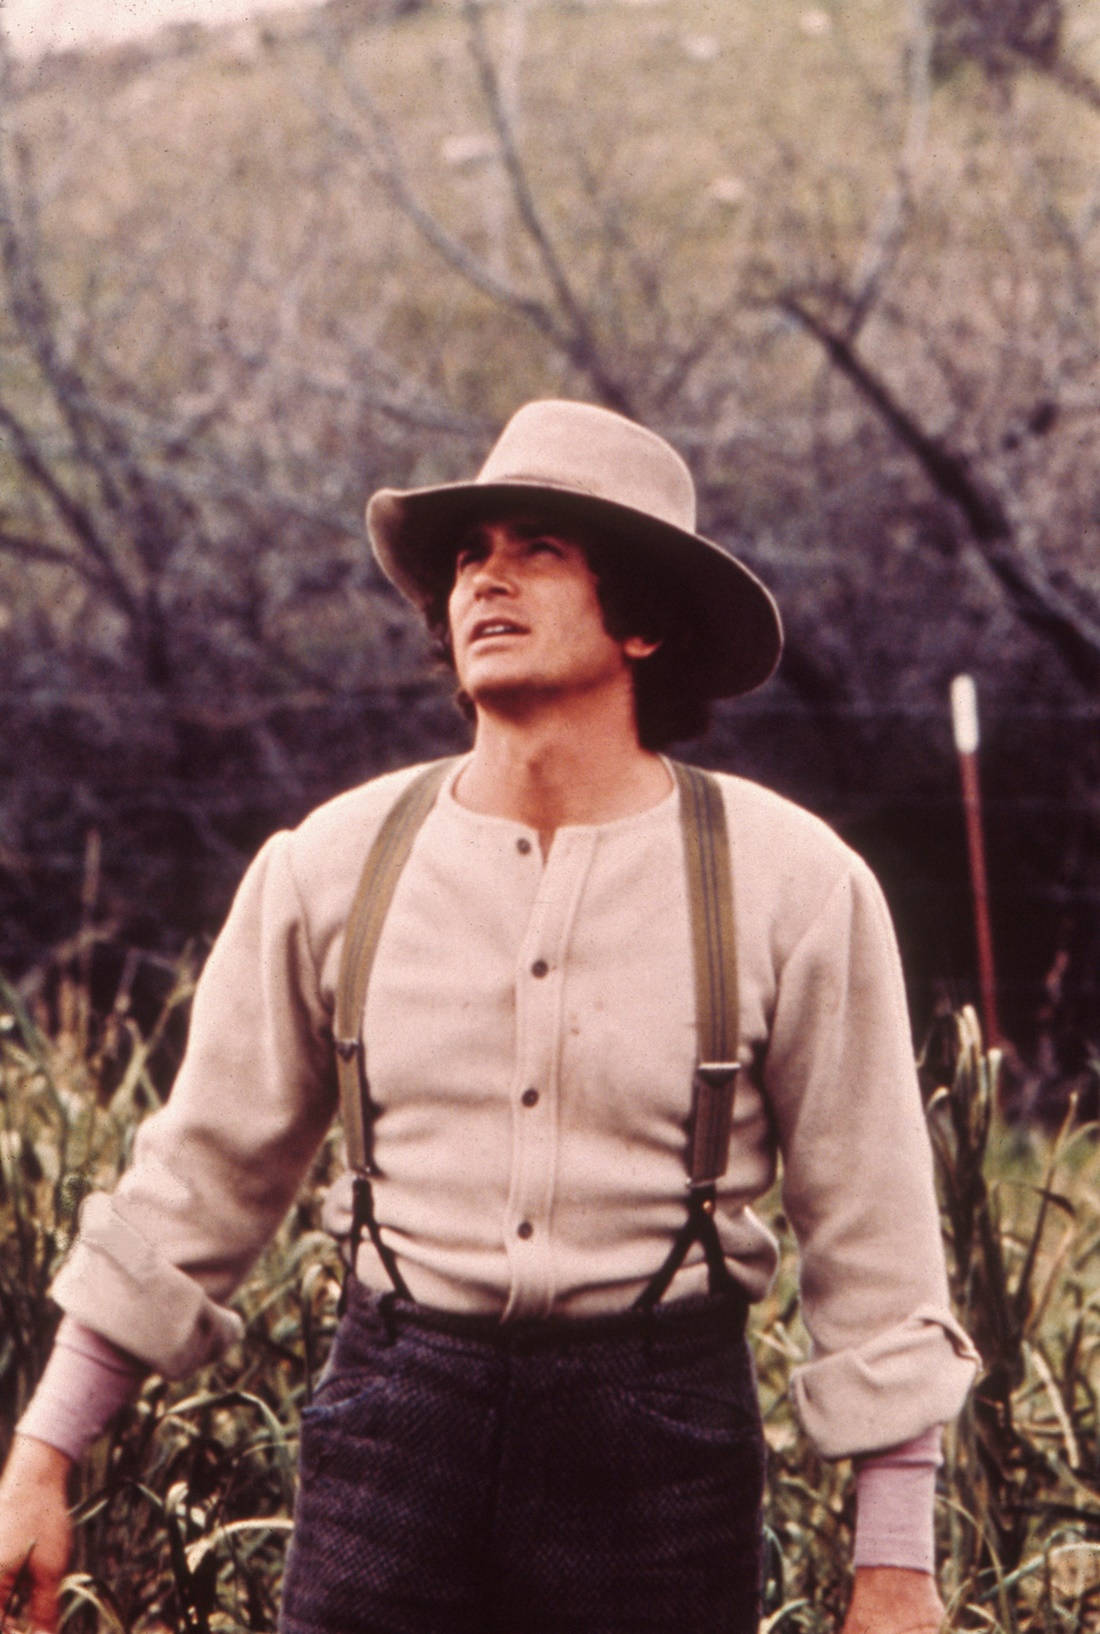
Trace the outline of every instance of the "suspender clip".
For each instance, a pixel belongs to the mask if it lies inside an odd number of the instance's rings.
[[[337,1056],[343,1061],[352,1061],[358,1056],[361,1047],[359,1038],[342,1038],[334,1037],[334,1046]]]
[[[370,1212],[370,1179],[365,1169],[355,1171],[352,1183],[352,1218],[349,1242],[350,1258],[350,1265],[353,1272],[362,1238]]]
[[[698,1063],[695,1070],[697,1075],[705,1079],[709,1084],[720,1085],[732,1079],[741,1069],[741,1061],[725,1062],[714,1062],[704,1061]]]

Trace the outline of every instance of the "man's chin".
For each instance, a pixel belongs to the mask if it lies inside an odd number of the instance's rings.
[[[558,695],[559,689],[539,684],[530,680],[511,680],[501,677],[468,681],[463,689],[475,709],[512,719],[523,719],[543,708]]]

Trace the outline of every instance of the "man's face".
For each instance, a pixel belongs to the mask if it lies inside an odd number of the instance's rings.
[[[580,540],[531,516],[476,524],[462,536],[456,556],[454,582],[447,607],[455,667],[461,687],[475,704],[594,694],[601,689],[632,688],[630,660],[644,656],[653,648],[639,639],[616,640],[606,631],[595,578]]]

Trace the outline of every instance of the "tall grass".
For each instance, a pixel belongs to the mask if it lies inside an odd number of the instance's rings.
[[[948,1433],[937,1520],[950,1629],[1059,1634],[1100,1628],[1100,1436],[1100,1298],[1095,1267],[1100,1236],[1100,1158],[1095,1129],[1069,1118],[1055,1135],[1004,1126],[998,1114],[998,1056],[984,1052],[971,1011],[954,1017],[939,1069],[923,1062],[953,1289],[960,1315],[982,1350],[985,1370],[968,1406]],[[121,1630],[201,1633],[274,1627],[282,1560],[289,1531],[298,1418],[334,1331],[339,1278],[336,1252],[317,1224],[320,1190],[335,1158],[331,1142],[293,1212],[239,1297],[247,1326],[245,1342],[184,1386],[151,1379],[86,1460],[75,1495],[76,1553],[65,1596],[65,1627],[75,1634]],[[122,1008],[97,1029],[79,980],[65,985],[49,1028],[31,1016],[11,988],[0,982],[0,1402],[5,1437],[45,1361],[55,1320],[45,1290],[71,1238],[77,1203],[90,1187],[112,1184],[125,1163],[137,1122],[158,1101],[169,1023],[190,992],[191,971],[184,968],[149,1036],[142,1038]],[[784,1391],[789,1366],[806,1354],[790,1258],[753,1325],[771,1464],[765,1630],[817,1634],[836,1627],[846,1602],[853,1507],[847,1469],[819,1459],[795,1427]]]
[[[968,1008],[953,1017],[934,1066],[929,1053],[921,1062],[941,1199],[954,1306],[984,1357],[982,1372],[963,1414],[947,1431],[937,1514],[938,1547],[949,1628],[1023,1634],[1077,1634],[1100,1626],[1100,1463],[1096,1408],[1100,1383],[1100,1150],[1096,1126],[1078,1123],[1073,1106],[1056,1134],[1005,1125],[998,1112],[1000,1054],[983,1050],[976,1016]],[[854,1509],[846,1469],[819,1460],[796,1432],[785,1397],[786,1372],[808,1349],[797,1315],[791,1265],[757,1316],[757,1352],[771,1456],[769,1628],[823,1632],[835,1627],[844,1605]]]
[[[338,1261],[331,1240],[315,1225],[322,1183],[334,1157],[330,1142],[306,1191],[239,1296],[247,1336],[222,1361],[181,1385],[152,1378],[90,1454],[79,1473],[75,1496],[76,1544],[63,1626],[74,1631],[272,1629],[291,1509],[299,1411],[323,1360],[334,1327]],[[0,1439],[5,1444],[48,1355],[57,1316],[48,1299],[47,1287],[70,1242],[79,1201],[91,1189],[112,1186],[126,1165],[137,1123],[161,1098],[169,1023],[191,993],[193,971],[185,965],[148,1037],[141,1037],[122,1006],[97,1027],[86,991],[78,981],[62,981],[50,1035],[30,1014],[11,987],[0,980]]]
[[[968,1605],[972,1626],[1066,1631],[1100,1627],[1100,1444],[1097,1403],[1100,1386],[1100,1156],[1096,1124],[1079,1124],[1072,1098],[1063,1125],[1052,1137],[1040,1138],[1020,1128],[1005,1130],[997,1115],[998,1057],[983,1054],[976,1018],[968,1009],[956,1017],[953,1081],[937,1088],[929,1103],[929,1120],[938,1162],[954,1295],[959,1314],[983,1353],[984,1370],[966,1411],[949,1440],[943,1515],[949,1583],[956,1606]]]

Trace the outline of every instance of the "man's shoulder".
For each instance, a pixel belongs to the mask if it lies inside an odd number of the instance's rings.
[[[345,872],[348,866],[364,858],[381,825],[405,789],[434,762],[422,762],[385,773],[333,797],[314,809],[290,833],[289,840],[294,868],[305,875],[332,871]]]
[[[828,823],[794,801],[759,784],[727,774],[718,774],[727,815],[736,893],[749,918],[769,925],[769,937],[778,957],[795,945],[832,900],[875,905],[876,915],[883,899],[879,884],[869,865]]]
[[[808,860],[822,863],[832,859],[837,867],[859,860],[857,855],[826,821],[788,797],[752,780],[725,772],[714,772],[722,791],[732,844],[773,849],[777,854],[806,854]]]
[[[294,832],[311,836],[350,826],[358,829],[365,823],[380,823],[407,786],[430,767],[448,764],[445,760],[426,761],[388,771],[334,796],[315,808],[302,820]]]
[[[795,923],[814,917],[835,889],[843,889],[861,898],[878,895],[879,885],[869,865],[826,821],[791,799],[751,780],[718,772],[726,810],[728,830],[736,877],[741,883],[743,899],[758,900],[764,911]]]

